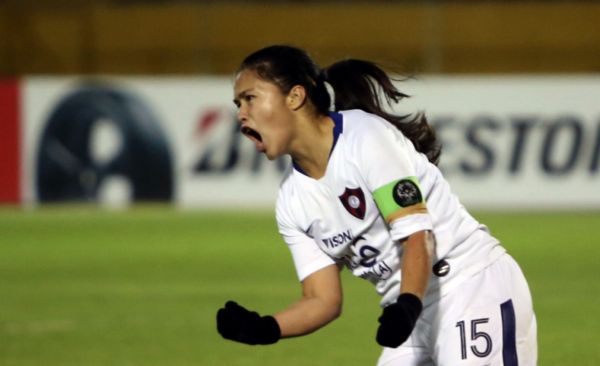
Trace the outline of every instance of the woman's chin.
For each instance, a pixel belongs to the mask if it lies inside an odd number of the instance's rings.
[[[273,161],[283,155],[284,154],[279,153],[273,149],[272,148],[270,149],[266,149],[263,152],[267,158],[268,160]]]
[[[278,156],[270,154],[268,153],[270,152],[266,151],[264,153],[268,160],[273,161],[276,159],[277,159]]]

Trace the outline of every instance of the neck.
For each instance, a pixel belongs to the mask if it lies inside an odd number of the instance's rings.
[[[316,179],[322,178],[325,174],[333,142],[333,129],[335,125],[331,117],[327,116],[320,116],[316,118],[302,118],[297,125],[299,127],[297,136],[290,146],[290,154],[294,162],[310,177]]]

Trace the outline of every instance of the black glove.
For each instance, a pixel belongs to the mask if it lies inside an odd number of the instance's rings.
[[[391,304],[384,308],[383,313],[378,320],[380,323],[378,330],[376,339],[381,346],[394,348],[398,347],[408,339],[422,310],[422,301],[416,296],[409,293],[405,293],[400,295],[396,303]]]
[[[276,343],[281,337],[281,333],[280,328],[276,320],[271,316],[265,316],[261,317],[258,313],[249,311],[236,303],[232,301],[228,301],[223,308],[219,309],[217,316],[217,329],[223,338],[251,345],[255,345],[259,344],[264,345]]]

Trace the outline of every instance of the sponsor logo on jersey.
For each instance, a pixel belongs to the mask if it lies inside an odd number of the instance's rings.
[[[409,206],[414,205],[423,201],[422,195],[417,184],[411,180],[405,179],[401,179],[394,187],[392,193],[394,201],[400,206],[404,208]]]
[[[352,242],[353,238],[352,231],[348,230],[341,233],[334,235],[333,237],[322,239],[322,241],[328,249],[329,248],[335,248],[346,243],[351,242]]]
[[[366,206],[365,197],[363,192],[361,188],[353,188],[355,189],[346,188],[343,194],[339,198],[341,202],[344,207],[350,214],[359,219],[362,220],[364,219],[366,211]]]
[[[382,261],[371,267],[366,271],[360,274],[358,277],[368,280],[371,278],[374,278],[383,280],[387,280],[392,276],[393,272],[389,265],[384,261]]]
[[[364,245],[360,247],[359,252],[361,258],[360,264],[364,267],[368,267],[366,268],[372,267],[377,263],[377,259],[376,258],[381,252],[377,249],[371,246],[367,245]]]

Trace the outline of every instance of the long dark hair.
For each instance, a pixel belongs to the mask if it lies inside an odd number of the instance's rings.
[[[277,85],[285,96],[295,85],[304,86],[308,98],[319,115],[326,115],[330,108],[331,98],[327,90],[325,82],[331,85],[335,95],[334,104],[335,110],[359,109],[376,115],[388,121],[401,131],[413,144],[418,151],[426,155],[430,162],[437,165],[441,152],[441,145],[433,127],[428,123],[424,113],[420,112],[415,115],[399,116],[384,111],[384,103],[391,105],[399,102],[408,96],[395,88],[390,77],[375,63],[361,60],[349,59],[337,62],[321,70],[306,51],[295,47],[278,45],[265,48],[253,53],[244,60],[238,71],[255,70],[260,77]]]

